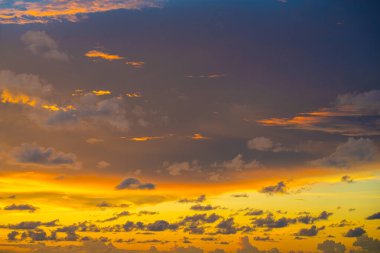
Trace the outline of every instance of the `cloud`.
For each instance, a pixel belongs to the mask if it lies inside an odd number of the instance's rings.
[[[38,208],[31,205],[26,204],[22,204],[16,205],[17,204],[14,204],[4,207],[4,210],[11,211],[19,210],[20,211],[24,211],[35,212]]]
[[[304,228],[300,229],[298,233],[297,233],[294,235],[301,236],[309,236],[307,237],[315,236],[317,235],[319,231],[324,229],[325,228],[324,226],[319,228],[318,228],[314,225],[309,228]]]
[[[96,166],[98,168],[102,169],[106,168],[110,166],[110,163],[109,163],[105,161],[99,161]]]
[[[112,217],[108,218],[104,220],[103,220],[98,221],[103,223],[106,222],[114,221],[122,217],[130,216],[131,214],[131,213],[127,211],[122,211],[124,212],[121,212]]]
[[[344,244],[337,242],[339,243],[332,241],[334,240],[326,240],[323,242],[318,244],[317,249],[320,250],[324,253],[344,253],[346,250],[346,248]]]
[[[240,247],[241,248],[237,249],[236,253],[280,253],[280,251],[276,248],[275,248],[268,250],[260,250],[250,244],[248,236],[244,236],[246,237],[242,237],[240,243]]]
[[[235,226],[234,220],[233,218],[229,218],[227,219],[222,221],[218,224],[217,224],[216,228],[218,228],[218,229],[217,233],[222,234],[235,234],[237,232],[237,228]]]
[[[366,233],[366,232],[363,228],[359,227],[351,229],[343,236],[348,237],[359,237]]]
[[[21,1],[5,1],[4,3],[0,0],[0,24],[20,24],[43,23],[54,21],[65,21],[76,22],[88,16],[86,14],[122,9],[133,9],[131,10],[146,8],[156,8],[162,6],[162,0],[125,0],[121,1],[117,0],[110,0],[106,1],[100,0],[88,0],[84,1],[80,0],[65,0],[57,1],[53,0],[35,1],[19,0]]]
[[[380,90],[373,90],[361,93],[349,93],[338,95],[333,107],[322,108],[313,112],[301,113],[291,118],[274,118],[259,120],[257,122],[262,125],[267,126],[277,126],[292,129],[296,129],[314,131],[318,131],[349,136],[363,136],[380,135]]]
[[[336,149],[332,154],[328,156],[311,162],[314,165],[328,167],[345,168],[349,168],[355,165],[365,163],[376,161],[379,157],[378,153],[378,149],[371,139],[365,138],[359,138],[357,139],[353,138],[349,138],[347,142],[342,144],[338,145]]]
[[[0,90],[6,90],[12,93],[19,95],[24,95],[30,97],[41,97],[51,94],[52,86],[41,79],[37,75],[29,74],[17,74],[9,70],[0,70]]]
[[[326,212],[328,211],[323,211],[316,217],[310,216],[309,214],[305,214],[307,215],[297,217],[297,221],[306,224],[311,224],[315,222],[316,221],[322,220],[326,220],[334,213]]]
[[[53,220],[48,222],[34,221],[25,221],[15,224],[10,224],[6,226],[7,228],[12,229],[17,229],[26,230],[35,229],[39,227],[39,226],[52,227],[57,226],[57,222],[60,220]]]
[[[380,212],[376,212],[378,213],[375,213],[371,215],[366,218],[367,220],[371,220],[380,219]]]
[[[276,220],[272,214],[268,214],[267,217],[263,218],[258,218],[253,220],[253,224],[257,226],[258,227],[277,228],[281,228],[286,227],[290,224],[296,223],[297,220],[295,219],[283,217]]]
[[[195,133],[191,138],[194,140],[205,140],[210,138],[206,137],[199,133]]]
[[[73,110],[57,110],[49,111],[45,110],[34,111],[29,114],[29,118],[41,126],[48,128],[65,129],[74,129],[80,127],[88,128],[95,125],[98,126],[106,125],[120,131],[128,131],[130,128],[130,121],[127,117],[126,104],[124,99],[120,97],[103,98],[103,96],[97,96],[91,93],[87,93],[78,100],[73,103]]]
[[[286,182],[280,181],[282,182],[278,182],[276,185],[268,186],[267,186],[261,189],[259,192],[264,193],[271,195],[276,194],[284,194],[288,193],[286,184],[284,183]]]
[[[17,163],[24,164],[31,164],[47,166],[71,166],[73,167],[78,164],[77,158],[74,154],[61,152],[49,147],[49,148],[44,147],[38,145],[34,143],[32,144],[25,143],[20,146],[15,148],[11,152],[11,156]]]
[[[134,190],[151,190],[155,189],[155,185],[151,183],[143,183],[139,180],[135,178],[126,178],[128,179],[123,180],[120,184],[116,186],[116,189],[119,190],[127,189]]]
[[[104,142],[104,140],[99,138],[91,137],[93,138],[88,138],[86,141],[86,143],[91,144],[95,144]]]
[[[177,202],[182,203],[201,203],[205,201],[206,199],[206,195],[201,195],[196,198],[192,199],[185,198],[183,199],[181,199]]]
[[[58,43],[52,38],[44,31],[28,31],[22,35],[21,39],[25,44],[27,49],[32,53],[40,56],[46,59],[52,60],[65,61],[69,61],[69,56],[65,53],[59,50]]]
[[[353,183],[354,181],[350,176],[346,175],[344,176],[342,176],[341,181],[344,182],[349,183]]]
[[[214,210],[219,208],[219,206],[205,205],[198,205],[200,204],[191,206],[190,210],[191,208],[191,210],[200,211],[207,211]]]
[[[166,163],[166,165],[168,165],[165,169],[168,171],[169,175],[176,176],[182,175],[185,172],[199,171],[201,169],[197,161],[192,161],[194,162],[184,162],[169,164]]]
[[[128,61],[124,63],[128,65],[129,65],[135,68],[143,68],[143,67],[145,64],[145,62],[141,61]]]
[[[85,55],[86,57],[91,58],[96,58],[103,59],[108,61],[121,60],[125,58],[123,57],[115,54],[111,54],[107,53],[97,50],[89,50]]]
[[[111,93],[111,91],[107,90],[95,90],[91,91],[94,95],[99,96],[110,95]]]
[[[359,236],[361,237],[357,237],[356,240],[353,245],[362,249],[363,251],[360,252],[371,253],[378,253],[380,248],[380,240],[372,238],[365,236]]]
[[[274,143],[271,139],[264,137],[258,137],[248,140],[247,145],[248,148],[250,149],[262,151],[279,152],[284,152],[293,151],[292,149],[283,147],[281,143]]]
[[[209,73],[211,74],[207,74],[193,75],[188,75],[185,77],[190,78],[194,78],[209,79],[213,79],[220,78],[224,76],[224,74],[216,73]]]

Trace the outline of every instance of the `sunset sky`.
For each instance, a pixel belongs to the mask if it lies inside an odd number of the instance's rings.
[[[376,0],[51,0],[0,0],[0,253],[302,253],[380,253],[380,2]]]

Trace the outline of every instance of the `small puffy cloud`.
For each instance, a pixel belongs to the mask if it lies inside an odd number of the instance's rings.
[[[365,234],[366,232],[363,228],[359,227],[351,229],[343,236],[348,237],[359,237]]]
[[[346,248],[344,244],[330,240],[326,240],[323,242],[318,244],[317,249],[323,252],[324,253],[344,253],[346,250]]]
[[[301,236],[309,236],[307,237],[315,236],[317,235],[319,231],[324,229],[326,227],[322,227],[318,228],[314,225],[309,228],[304,228],[300,229],[298,233],[297,233],[294,235]]]
[[[196,198],[191,199],[187,198],[181,199],[177,202],[182,203],[201,203],[205,201],[206,199],[206,195],[201,195]]]
[[[102,169],[106,168],[110,166],[110,163],[109,163],[105,161],[99,161],[96,166],[97,168]]]
[[[129,61],[125,62],[125,64],[133,67],[134,68],[143,68],[143,67],[145,64],[145,62],[141,61]]]
[[[222,221],[216,226],[218,229],[217,233],[222,234],[236,234],[237,230],[237,228],[235,226],[234,220],[233,218],[229,218],[227,219]]]
[[[270,214],[266,216],[268,217],[262,218],[258,218],[253,220],[253,224],[257,226],[258,227],[277,228],[281,228],[286,227],[290,224],[292,224],[296,223],[297,220],[295,219],[283,217],[276,219],[275,218],[272,214]]]
[[[92,92],[94,95],[99,96],[110,95],[111,93],[111,91],[107,90],[93,90]]]
[[[375,213],[371,215],[366,218],[367,220],[371,220],[380,219],[380,212],[376,212],[378,213]]]
[[[168,171],[169,175],[176,176],[182,175],[185,172],[199,171],[200,169],[200,167],[197,161],[192,161],[194,162],[184,162],[168,164],[166,163],[167,166],[166,169]]]
[[[139,180],[135,178],[126,178],[128,179],[123,180],[120,184],[116,186],[116,189],[119,190],[127,189],[134,190],[151,190],[155,189],[155,185],[151,183],[143,183]]]
[[[378,149],[371,139],[365,138],[359,138],[357,139],[353,138],[349,138],[348,141],[342,144],[338,145],[335,151],[330,155],[311,162],[313,164],[319,166],[331,167],[342,168],[349,168],[356,164],[369,163],[375,161],[379,158]]]
[[[65,61],[70,60],[67,54],[59,50],[58,43],[52,38],[44,31],[28,31],[22,35],[21,39],[25,44],[27,49],[32,53],[40,56],[46,59],[52,60]]]
[[[267,186],[265,187],[260,190],[259,192],[264,193],[271,195],[276,194],[285,194],[289,191],[287,191],[287,187],[285,183],[286,182],[281,181],[276,184],[277,185]]]
[[[251,244],[249,241],[248,235],[244,237],[242,237],[240,243],[240,248],[237,249],[236,253],[280,253],[280,252],[277,248],[273,248],[269,250],[260,250],[252,245]]]
[[[205,205],[198,205],[200,204],[191,206],[190,210],[191,208],[191,210],[200,211],[207,211],[214,210],[219,208],[219,206]]]
[[[53,148],[47,148],[34,143],[32,144],[25,143],[20,146],[13,149],[10,155],[16,163],[29,164],[39,165],[46,166],[74,166],[78,163],[75,155],[70,153],[66,153],[58,151]]]
[[[285,148],[281,143],[274,143],[271,139],[264,137],[258,137],[248,140],[247,145],[248,148],[254,150],[264,151],[277,152],[284,152],[293,151],[293,150],[289,148]]]
[[[24,211],[35,212],[38,208],[34,206],[27,204],[14,204],[4,207],[4,210],[11,211]]]
[[[341,181],[347,183],[353,183],[354,181],[350,176],[346,175],[344,176],[342,176]]]

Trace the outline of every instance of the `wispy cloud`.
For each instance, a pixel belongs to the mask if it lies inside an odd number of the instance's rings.
[[[0,1],[0,24],[20,24],[43,23],[47,23],[53,21],[64,21],[77,22],[86,17],[87,17],[87,14],[122,9],[131,9],[133,10],[145,8],[154,8],[161,7],[164,1],[150,0],[125,0],[121,1],[117,0],[88,0],[84,1],[80,0],[63,0],[59,1],[53,0],[43,0],[33,1],[21,0],[19,1]]]
[[[380,135],[380,90],[373,90],[368,92],[358,93],[347,93],[338,96],[333,107],[322,108],[313,112],[302,113],[290,118],[271,118],[256,121],[260,124],[266,126],[277,126],[292,129],[296,129],[325,132],[350,136],[363,136]]]

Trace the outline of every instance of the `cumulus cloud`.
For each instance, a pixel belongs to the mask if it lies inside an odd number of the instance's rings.
[[[335,151],[330,155],[311,162],[313,164],[319,166],[329,167],[344,168],[349,168],[355,165],[365,163],[369,163],[375,161],[379,158],[378,149],[372,140],[365,138],[349,138],[348,141],[342,144],[338,145]]]
[[[260,250],[252,245],[251,244],[249,241],[248,235],[244,237],[242,237],[240,243],[240,247],[241,248],[237,249],[236,253],[280,253],[280,251],[276,248],[275,248],[268,250]]]
[[[292,129],[297,129],[313,131],[318,131],[339,134],[349,136],[363,136],[380,135],[380,101],[380,90],[373,90],[359,93],[349,93],[338,95],[333,107],[322,108],[313,112],[301,113],[291,118],[271,118],[257,121],[264,126],[277,126]]]
[[[116,189],[119,190],[127,189],[134,190],[151,190],[155,189],[155,185],[151,183],[143,183],[139,180],[135,178],[126,178],[128,179],[123,180],[120,184],[116,186]]]
[[[346,250],[346,248],[344,244],[337,242],[336,242],[332,240],[325,240],[325,241],[319,244],[318,243],[317,249],[323,252],[324,253],[344,253]]]
[[[0,90],[5,91],[3,90],[7,90],[13,93],[18,95],[23,94],[32,97],[41,97],[51,94],[52,86],[46,82],[36,75],[23,73],[24,74],[18,74],[12,71],[8,70],[0,70]],[[4,97],[1,98],[4,99]]]
[[[276,184],[277,185],[267,186],[265,187],[260,190],[261,193],[265,193],[270,195],[277,194],[285,194],[289,191],[287,191],[287,187],[285,183],[286,182],[281,181]]]
[[[363,228],[359,227],[355,227],[357,228],[350,229],[347,233],[346,232],[344,236],[347,237],[359,237],[366,233],[366,232]]]
[[[25,143],[20,146],[13,149],[10,154],[12,158],[16,163],[25,164],[30,164],[46,166],[52,167],[57,166],[69,166],[73,168],[79,164],[75,155],[70,153],[66,153],[58,151],[53,148],[49,147],[44,147],[34,143],[31,144]]]
[[[371,215],[366,218],[367,220],[371,220],[380,219],[380,212],[376,212],[378,213],[375,213]]]
[[[272,215],[274,214],[269,214],[264,218],[258,218],[253,220],[253,224],[258,227],[277,228],[281,228],[286,227],[290,224],[293,224],[297,222],[297,220],[296,219],[283,217],[277,219]]]
[[[362,251],[359,252],[374,253],[378,253],[380,248],[380,240],[372,238],[365,236],[359,236],[361,237],[357,237],[356,240],[353,245],[360,248]]]
[[[34,206],[27,204],[14,204],[4,207],[4,210],[11,211],[16,211],[14,210],[23,211],[35,212],[38,208]]]
[[[50,60],[67,61],[69,60],[69,56],[65,53],[59,50],[58,43],[52,38],[44,31],[28,31],[23,34],[21,38],[24,43],[26,47],[30,52],[34,54]]]
[[[110,0],[106,1],[100,0],[88,0],[84,1],[80,0],[65,0],[57,1],[53,0],[35,1],[20,0],[15,2],[11,1],[0,2],[0,24],[20,24],[43,23],[54,21],[65,21],[76,22],[86,17],[89,13],[103,12],[121,9],[138,9],[150,7],[160,7],[164,1],[150,0],[125,0],[121,1],[117,0]]]
[[[322,231],[325,227],[324,226],[319,228],[318,228],[314,225],[309,228],[304,228],[300,229],[298,233],[297,233],[294,235],[301,236],[308,236],[308,237],[312,236],[316,236],[321,229]]]

